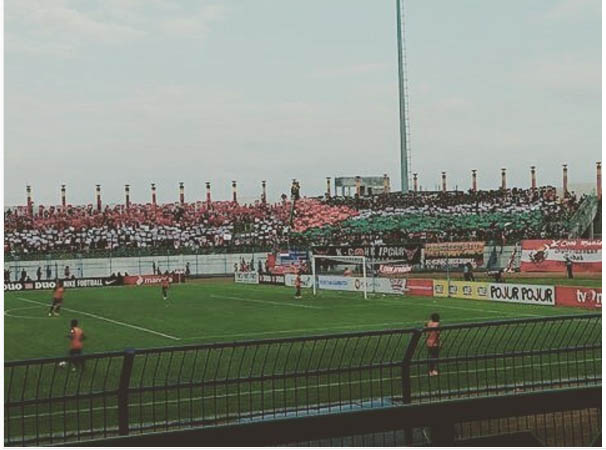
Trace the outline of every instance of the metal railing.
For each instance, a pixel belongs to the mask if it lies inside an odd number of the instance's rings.
[[[438,359],[431,358],[426,344],[428,329],[405,329],[136,350],[83,356],[84,370],[75,370],[61,358],[5,362],[5,445],[43,445],[198,427],[215,427],[220,425],[365,410],[413,403],[426,404],[451,400],[585,386],[601,386],[601,314],[577,315],[442,326],[440,330],[441,349]],[[439,375],[429,376],[429,363],[436,363]]]
[[[589,228],[595,217],[598,210],[599,200],[597,196],[593,195],[589,195],[585,199],[579,206],[569,221],[570,231],[568,237],[571,238],[578,238]]]
[[[294,416],[273,420],[231,424],[96,440],[70,445],[103,446],[138,446],[142,447],[161,446],[277,446],[289,444],[321,447],[328,446],[400,446],[404,445],[475,446],[601,446],[601,387],[583,387],[577,388],[444,401],[439,403],[415,404],[343,412],[339,414],[324,414],[312,416]],[[416,431],[410,440],[402,430],[403,425]]]

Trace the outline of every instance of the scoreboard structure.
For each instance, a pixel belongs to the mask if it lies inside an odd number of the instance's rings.
[[[359,196],[365,196],[374,195],[382,193],[389,193],[391,190],[391,183],[389,175],[385,174],[382,176],[370,176],[366,177],[358,176],[354,176],[334,177],[334,196],[353,196],[356,194]]]

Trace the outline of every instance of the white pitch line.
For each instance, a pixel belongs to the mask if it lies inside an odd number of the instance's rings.
[[[31,307],[12,308],[4,311],[5,318],[6,317],[15,318],[19,319],[36,320],[46,320],[46,318],[44,317],[30,316],[25,316],[21,315],[11,314],[12,311],[17,311],[33,309],[38,309],[41,307],[37,306],[29,306]]]
[[[436,304],[432,303],[431,304],[420,301],[421,302],[414,302],[414,306],[428,307],[435,308],[440,308],[460,310],[475,312],[492,312],[501,315],[521,316],[540,317],[547,317],[544,315],[528,313],[511,313],[503,311],[498,310],[494,310],[482,308],[469,308],[456,306],[446,305],[442,305],[436,306]],[[410,303],[411,299],[405,300],[404,299],[400,305],[399,301],[394,299],[393,301],[387,300],[371,300],[374,302],[378,302],[395,306],[410,306],[410,304],[407,305],[406,302]],[[441,300],[434,300],[439,303]]]
[[[282,302],[276,302],[264,300],[260,300],[241,297],[230,296],[218,295],[210,295],[209,297],[213,298],[222,299],[229,299],[239,301],[250,302],[255,303],[268,304],[280,306],[286,306],[303,308],[316,309],[324,309],[324,308],[316,306],[297,304]]]
[[[266,335],[295,333],[302,332],[316,332],[321,331],[326,332],[358,328],[373,327],[392,326],[415,325],[422,327],[424,326],[423,321],[417,321],[413,322],[392,322],[384,323],[362,324],[354,324],[335,327],[297,329],[281,330],[254,333],[231,334],[188,337],[180,338],[184,341],[207,338],[208,339],[239,337],[251,337]],[[482,317],[474,318],[474,320],[480,320],[493,319],[494,315],[487,317]],[[370,329],[365,331],[383,331]]]
[[[281,393],[300,390],[305,390],[334,387],[343,387],[370,382],[378,383],[397,380],[401,380],[401,376],[393,377],[371,378],[359,380],[353,380],[345,382],[335,382],[284,388],[279,388],[275,389],[275,393]],[[166,399],[163,403],[171,404],[195,401],[199,401],[221,399],[238,396],[242,396],[259,395],[263,393],[269,395],[268,390],[256,390],[252,391],[243,391],[230,393],[226,393],[220,396],[212,395],[182,398],[180,399]],[[500,370],[540,367],[558,365],[568,363],[568,364],[579,363],[601,360],[600,358],[572,362],[568,361],[562,361],[538,364],[528,364],[516,366],[500,367],[496,370]],[[49,413],[30,414],[21,416],[12,416],[11,420],[17,420],[58,415],[62,415],[65,411],[56,411]],[[467,372],[463,371],[448,371],[440,372],[440,375],[449,375],[471,373],[493,372],[494,368],[480,368],[480,370]],[[132,408],[158,405],[158,402],[146,402],[142,403],[130,403],[128,407]],[[83,408],[79,410],[75,409],[66,410],[65,414],[85,413],[91,411],[92,408]],[[100,411],[117,409],[118,405],[112,405],[105,407],[93,407],[92,411]],[[426,379],[427,375],[411,375],[411,379]],[[421,394],[428,394],[427,390],[418,393]],[[318,377],[315,375],[309,375],[309,377]],[[524,380],[532,382],[538,380]],[[524,388],[524,383],[520,387]]]
[[[146,328],[112,319],[87,312],[75,310],[70,308],[62,307],[66,311],[68,311],[87,316],[100,320],[137,330],[167,338],[172,340],[179,341],[180,338],[166,334]],[[21,297],[17,297],[18,299],[23,301],[40,305],[47,306],[45,303],[40,302]]]

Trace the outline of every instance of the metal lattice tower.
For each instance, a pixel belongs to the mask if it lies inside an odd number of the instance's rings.
[[[408,90],[407,69],[405,43],[405,25],[403,4],[404,0],[396,0],[397,12],[397,34],[398,56],[399,94],[400,120],[400,136],[401,170],[401,189],[404,194],[409,191],[411,171],[410,120]]]

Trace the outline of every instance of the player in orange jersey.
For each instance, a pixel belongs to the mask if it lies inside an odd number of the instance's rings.
[[[163,278],[161,284],[162,291],[162,295],[165,302],[166,306],[168,306],[168,290],[170,286],[170,281],[168,276],[164,277]]]
[[[82,357],[83,341],[85,337],[83,330],[78,325],[78,321],[74,318],[71,323],[70,331],[68,337],[70,340],[70,349],[69,353],[70,357],[70,362],[72,366],[72,371],[84,368],[84,362]]]
[[[53,292],[53,300],[49,310],[48,316],[59,316],[59,312],[63,302],[64,292],[64,287],[62,281],[58,280],[55,288]]]

